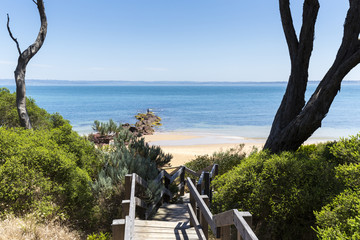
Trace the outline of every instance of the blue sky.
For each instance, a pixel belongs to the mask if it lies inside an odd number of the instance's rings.
[[[40,51],[30,62],[27,69],[26,79],[67,80],[110,80],[145,81],[287,81],[290,69],[288,52],[281,25],[277,0],[254,0],[250,1],[236,0],[106,0],[102,1],[88,0],[46,0],[45,5],[48,21],[48,33],[45,43]],[[0,79],[12,79],[18,55],[15,44],[8,35],[6,28],[6,12],[10,15],[13,34],[18,38],[22,51],[35,40],[40,24],[36,5],[30,0],[0,0]],[[320,80],[333,61],[341,41],[344,21],[349,1],[331,0],[322,0],[316,30],[316,36],[310,71],[310,80]],[[302,0],[292,0],[295,25],[300,29]],[[360,67],[358,66],[345,78],[349,80],[360,80]]]

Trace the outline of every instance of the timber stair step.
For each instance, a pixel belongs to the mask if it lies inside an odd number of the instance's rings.
[[[194,228],[189,226],[190,217],[186,205],[189,201],[189,194],[185,194],[184,196],[180,197],[179,202],[174,204],[166,203],[161,206],[151,220],[140,220],[136,219],[134,227],[134,239],[146,239],[153,240],[157,239],[160,240],[164,239],[169,240],[197,240],[199,239]]]
[[[149,220],[140,220],[136,219],[135,221],[134,234],[134,238],[132,239],[139,240],[146,240],[144,239],[155,240],[155,239],[162,240],[164,239],[169,240],[197,240],[199,239],[194,228],[189,226],[189,222],[172,222]]]
[[[189,197],[190,199],[190,197],[189,193],[184,194],[186,195],[180,197],[180,203],[171,204],[167,203],[163,204],[158,210],[156,214],[151,218],[154,220],[164,221],[179,222],[188,222],[190,218],[186,205],[186,204],[190,202]]]

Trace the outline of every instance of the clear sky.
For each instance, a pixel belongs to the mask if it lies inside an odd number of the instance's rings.
[[[45,5],[48,22],[48,34],[42,49],[28,64],[26,79],[67,80],[114,80],[139,81],[287,81],[290,67],[287,47],[281,25],[277,0],[102,0],[46,0]],[[23,51],[36,39],[40,24],[39,16],[35,4],[30,0],[0,0],[0,79],[12,79],[18,55],[15,44],[10,38],[6,29],[6,13],[10,14],[10,24],[14,35],[18,40]],[[310,80],[320,80],[334,60],[342,36],[344,19],[348,8],[348,0],[322,0],[316,28],[316,36],[310,71]],[[292,0],[292,5],[297,31],[300,27],[302,0]],[[360,67],[358,66],[345,78],[349,80],[360,80]]]

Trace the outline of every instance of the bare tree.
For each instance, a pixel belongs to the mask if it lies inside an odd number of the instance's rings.
[[[16,86],[16,95],[17,93],[16,101],[18,113],[20,120],[21,126],[22,126],[28,129],[32,128],[30,120],[27,112],[26,105],[26,94],[25,77],[26,69],[27,65],[30,60],[40,49],[44,42],[46,36],[47,30],[47,20],[43,0],[33,1],[37,6],[40,17],[41,22],[41,26],[37,37],[34,43],[28,47],[25,51],[21,52],[19,44],[17,40],[13,35],[10,29],[9,23],[10,21],[9,15],[7,15],[7,27],[9,34],[12,39],[16,44],[19,55],[17,66],[15,72],[14,71]]]
[[[343,79],[360,61],[360,42],[359,38],[360,28],[360,0],[349,0],[350,5],[347,14],[344,26],[344,32],[342,41],[334,62],[319,84],[309,101],[305,104],[305,93],[308,80],[308,71],[310,58],[313,47],[315,24],[318,12],[320,6],[318,0],[304,0],[303,9],[303,19],[300,34],[298,39],[295,31],[292,19],[289,0],[279,0],[281,19],[289,51],[291,63],[291,71],[288,83],[287,88],[273,122],[270,134],[263,149],[268,149],[273,152],[278,152],[286,150],[295,150],[315,132],[319,128],[340,88]]]

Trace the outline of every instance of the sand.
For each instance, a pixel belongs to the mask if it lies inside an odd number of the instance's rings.
[[[208,135],[195,135],[184,133],[175,132],[173,133],[157,133],[153,135],[149,135],[145,136],[145,140],[151,145],[155,145],[160,146],[165,153],[169,153],[173,155],[173,158],[171,162],[171,166],[179,166],[193,159],[197,156],[206,155],[206,154],[210,155],[215,152],[224,151],[228,149],[236,147],[240,144],[245,144],[243,151],[248,154],[252,151],[253,147],[260,149],[262,149],[266,139],[255,139],[233,138],[224,136]]]

